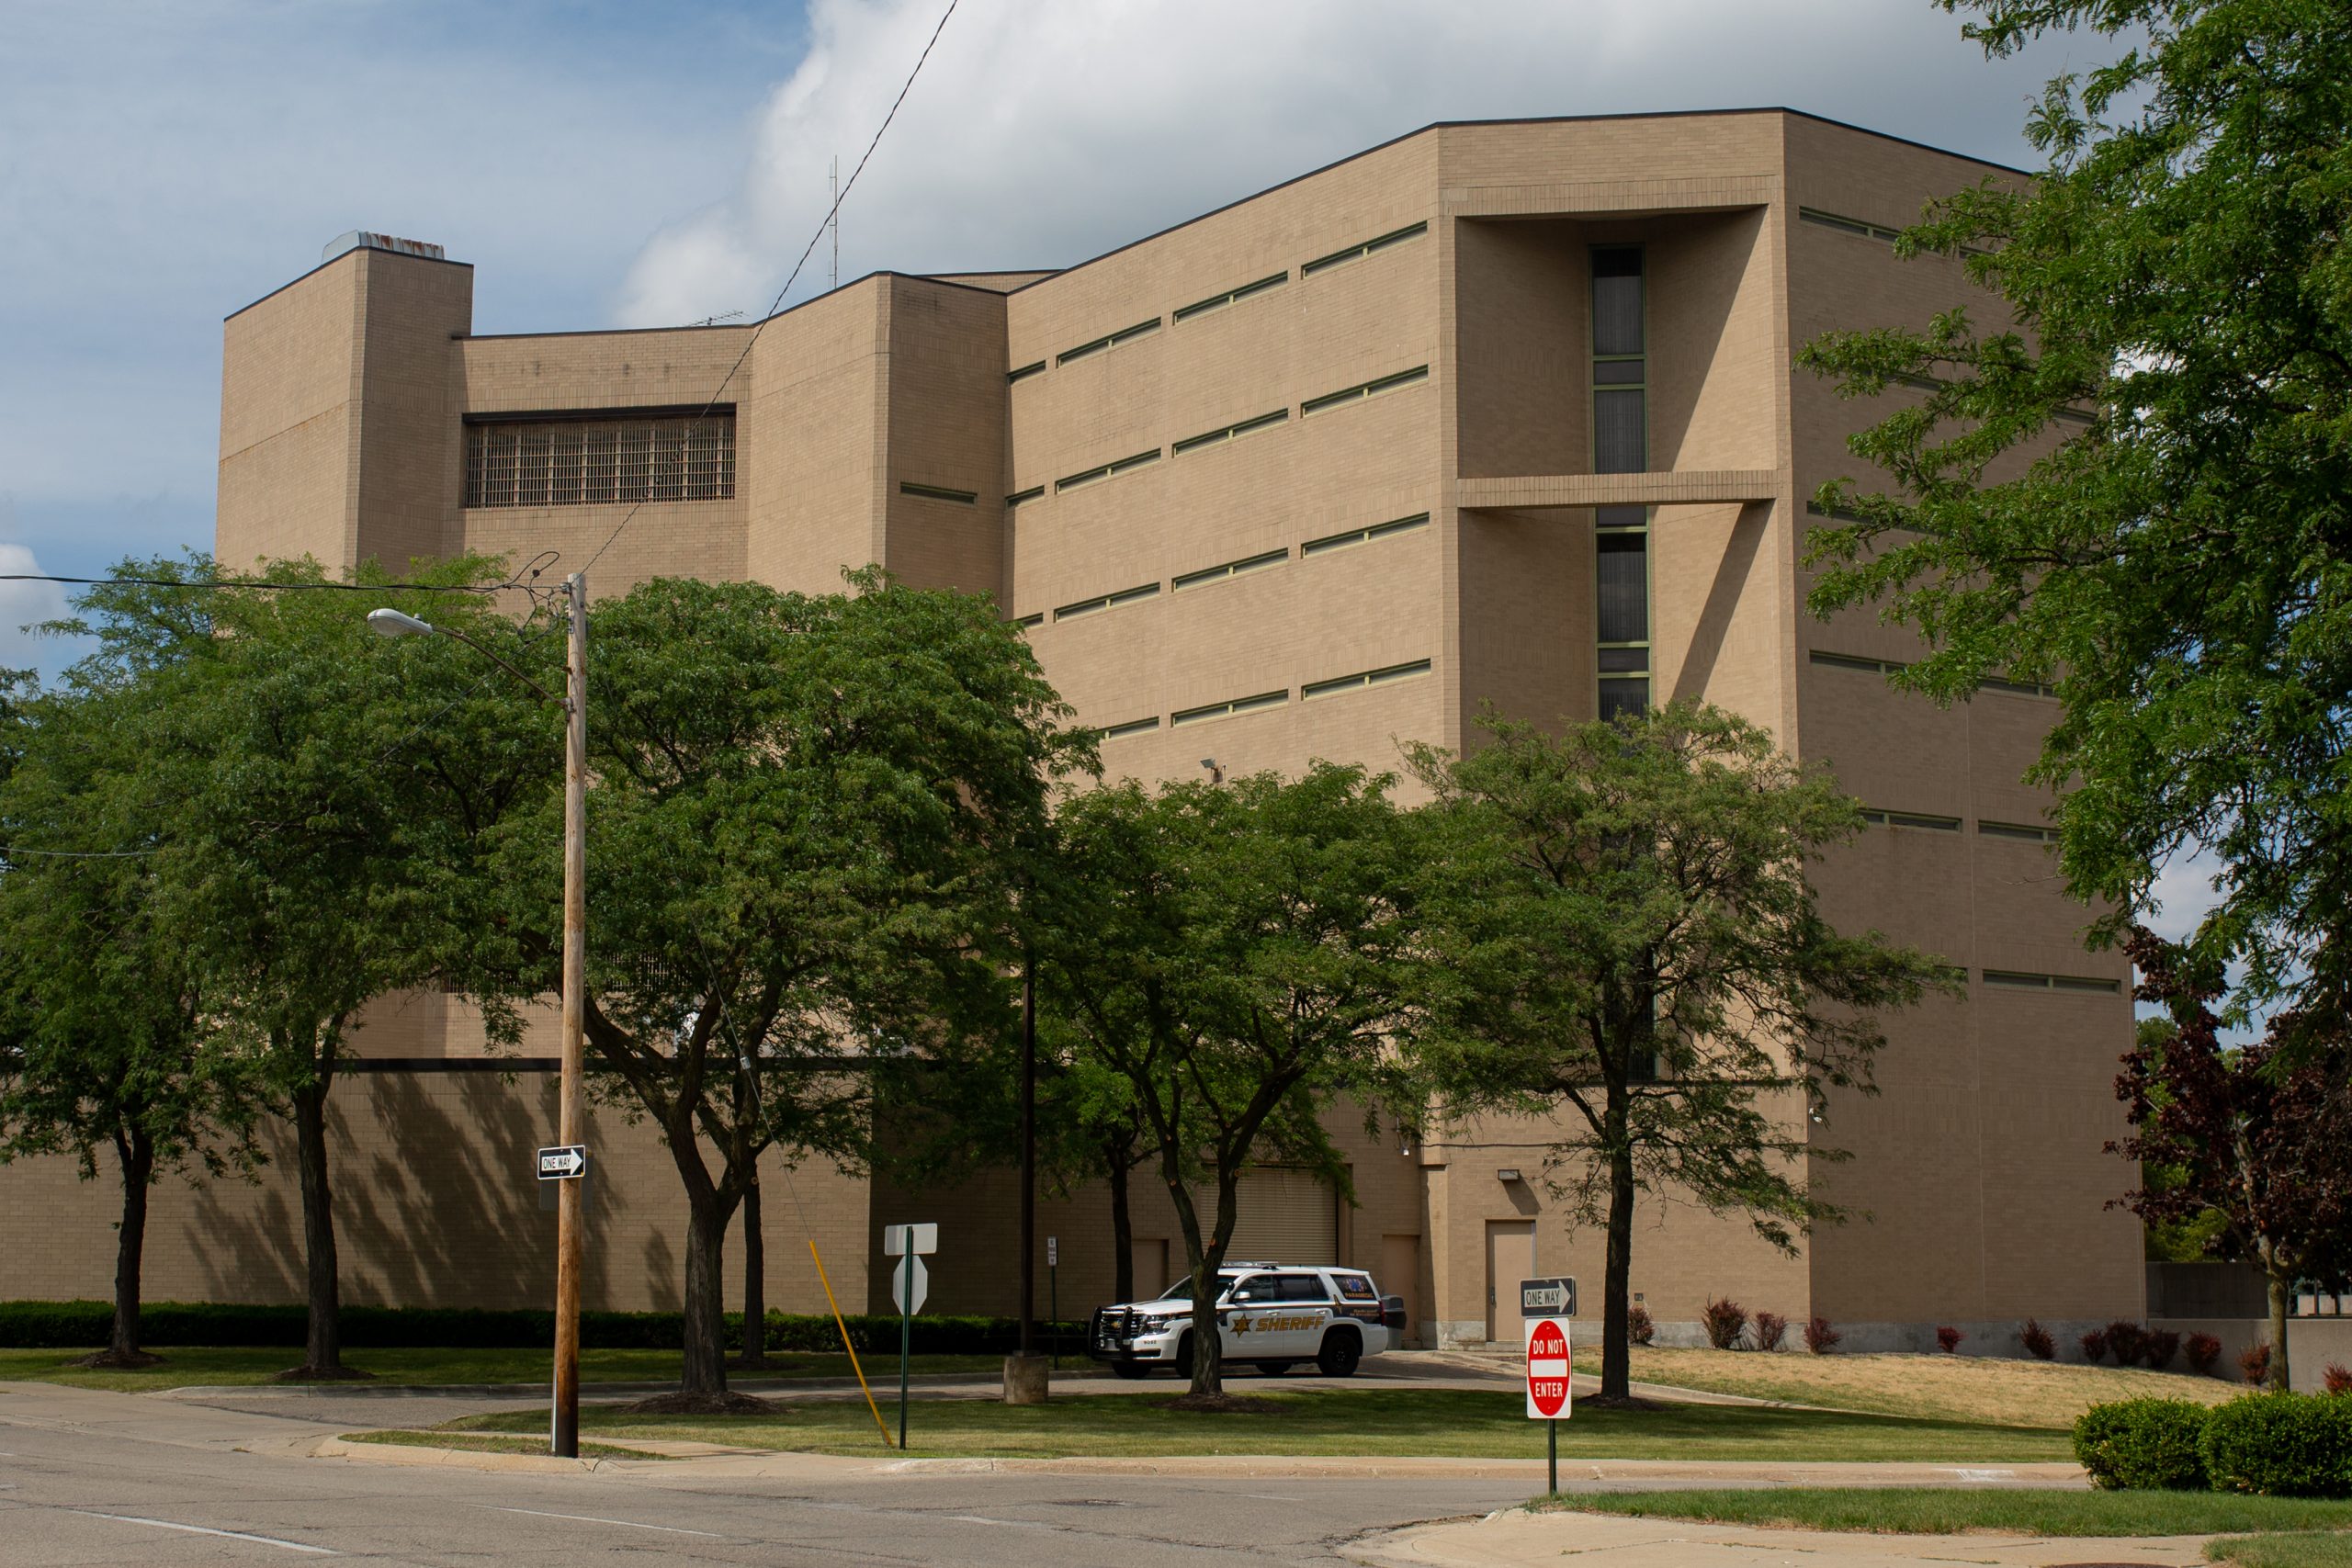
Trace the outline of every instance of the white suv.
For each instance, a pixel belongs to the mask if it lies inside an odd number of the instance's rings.
[[[1251,1364],[1270,1375],[1279,1375],[1301,1361],[1313,1361],[1326,1376],[1352,1375],[1362,1358],[1400,1346],[1407,1323],[1403,1297],[1380,1295],[1370,1276],[1362,1270],[1324,1266],[1228,1262],[1219,1272],[1223,1287],[1217,1305],[1223,1362]],[[1091,1315],[1089,1353],[1122,1377],[1140,1378],[1158,1366],[1188,1375],[1192,1357],[1191,1282],[1186,1278],[1156,1300],[1100,1308]]]

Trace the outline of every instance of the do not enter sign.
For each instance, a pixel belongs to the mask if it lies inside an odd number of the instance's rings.
[[[1526,1319],[1525,1369],[1528,1417],[1538,1419],[1563,1419],[1570,1415],[1570,1377],[1568,1324],[1565,1318],[1541,1317]]]

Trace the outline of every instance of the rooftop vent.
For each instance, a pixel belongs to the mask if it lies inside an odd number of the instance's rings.
[[[330,261],[345,253],[356,249],[374,249],[436,260],[446,259],[444,249],[440,244],[402,238],[382,233],[355,230],[338,236],[322,249],[322,262]]]

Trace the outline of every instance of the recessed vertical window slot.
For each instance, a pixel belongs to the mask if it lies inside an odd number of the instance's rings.
[[[1647,470],[1645,304],[1643,253],[1638,247],[1609,246],[1591,251],[1592,426],[1595,473],[1639,472]]]
[[[1641,506],[1612,506],[1595,509],[1595,622],[1597,640],[1598,712],[1603,719],[1645,711],[1649,702],[1651,669],[1651,625],[1648,508]]]

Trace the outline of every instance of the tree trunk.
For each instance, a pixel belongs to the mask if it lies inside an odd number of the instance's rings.
[[[1608,1212],[1602,1334],[1603,1347],[1600,1397],[1607,1401],[1629,1398],[1630,1369],[1629,1331],[1630,1263],[1635,1187],[1632,1148],[1626,1140],[1625,1113],[1621,1104],[1612,1103],[1606,1119],[1613,1130],[1607,1154],[1611,1168],[1611,1193]]]
[[[2267,1297],[2271,1354],[2267,1369],[2267,1386],[2274,1391],[2284,1392],[2290,1388],[2288,1337],[2294,1275],[2273,1262],[2267,1269]]]
[[[764,1247],[762,1225],[760,1184],[754,1168],[744,1190],[742,1200],[744,1283],[742,1296],[742,1328],[741,1364],[748,1370],[765,1367]]]
[[[1238,1170],[1220,1169],[1217,1174],[1217,1213],[1213,1231],[1205,1245],[1197,1247],[1193,1294],[1193,1361],[1191,1370],[1191,1396],[1221,1395],[1222,1330],[1216,1306],[1223,1284],[1219,1273],[1236,1219]],[[1198,1232],[1197,1216],[1193,1217],[1191,1227],[1195,1239]]]
[[[690,1213],[684,1265],[681,1393],[718,1395],[727,1390],[723,1338],[723,1247],[728,1213],[715,1193],[690,1193]]]
[[[324,1122],[331,1066],[292,1095],[297,1140],[306,1258],[308,1324],[302,1371],[311,1376],[341,1374],[338,1269]]]
[[[1125,1150],[1111,1145],[1105,1151],[1112,1218],[1114,1274],[1114,1303],[1127,1303],[1134,1299],[1133,1236],[1129,1196],[1129,1167],[1125,1158]]]
[[[134,1363],[142,1359],[141,1345],[141,1272],[144,1230],[154,1165],[153,1139],[142,1129],[133,1128],[127,1136],[118,1134],[116,1141],[123,1189],[115,1283],[114,1312],[108,1358],[118,1362]]]

